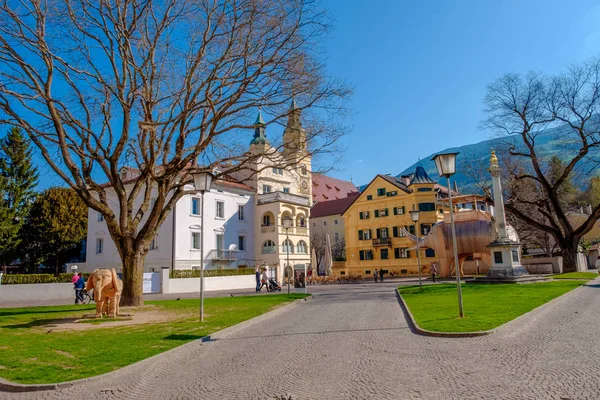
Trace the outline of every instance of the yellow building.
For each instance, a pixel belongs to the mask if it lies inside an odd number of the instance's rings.
[[[371,276],[375,269],[383,269],[388,273],[392,272],[396,275],[415,275],[419,273],[416,250],[410,250],[414,245],[406,236],[412,234],[421,237],[427,234],[433,225],[442,218],[441,205],[436,200],[437,193],[436,184],[426,173],[422,166],[417,166],[415,173],[399,179],[391,176],[377,175],[342,215],[344,219],[346,243],[346,262],[343,269],[334,270],[334,274]],[[421,263],[424,273],[428,272],[431,262],[439,262],[432,249],[421,250]],[[414,209],[420,210],[420,220],[417,227],[412,221],[409,212]]]

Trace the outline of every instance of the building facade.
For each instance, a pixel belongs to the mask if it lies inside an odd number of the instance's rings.
[[[411,249],[414,245],[407,235],[425,236],[434,224],[443,218],[443,207],[437,199],[438,194],[435,189],[436,183],[430,179],[423,168],[418,166],[408,181],[390,176],[377,175],[347,209],[343,212],[346,242],[346,260],[344,268],[334,269],[334,274],[371,276],[376,268],[399,275],[418,275],[417,250]],[[427,272],[431,263],[439,262],[433,250],[423,248],[420,252],[423,271]],[[413,223],[409,212],[412,208],[420,210],[420,219],[417,224]]]
[[[270,276],[282,283],[286,266],[310,266],[310,248],[309,213],[312,201],[311,158],[306,149],[306,133],[301,124],[300,111],[294,102],[290,110],[288,122],[283,135],[283,145],[280,151],[272,148],[266,135],[266,125],[260,112],[254,125],[254,135],[250,143],[249,152],[253,161],[244,170],[229,173],[226,169],[215,171],[220,177],[204,195],[204,213],[201,194],[187,195],[179,200],[160,228],[151,245],[145,260],[145,272],[159,271],[162,266],[174,269],[194,269],[200,267],[200,230],[204,227],[203,253],[205,269],[232,268],[259,265],[269,267]],[[87,262],[80,265],[80,271],[91,271],[97,268],[115,268],[120,272],[122,268],[120,257],[101,214],[90,208],[88,221]],[[133,179],[136,172],[124,170],[124,180]],[[283,219],[291,219],[291,227],[284,229]],[[191,183],[187,189],[194,190]]]

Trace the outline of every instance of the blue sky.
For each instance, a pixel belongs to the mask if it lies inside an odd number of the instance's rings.
[[[336,22],[336,28],[326,44],[329,73],[349,80],[356,87],[351,106],[355,112],[351,122],[352,132],[343,140],[348,150],[344,160],[330,175],[343,179],[352,179],[356,185],[367,183],[378,173],[398,173],[421,158],[449,147],[473,143],[490,138],[492,133],[479,131],[478,124],[482,118],[482,101],[487,85],[504,73],[534,70],[549,74],[562,72],[571,64],[600,54],[600,3],[586,0],[563,1],[558,0],[396,1],[325,0],[324,4]]]
[[[366,184],[378,173],[398,173],[421,158],[449,147],[473,143],[490,138],[492,133],[477,130],[482,117],[482,101],[487,85],[504,73],[534,70],[549,74],[561,72],[571,64],[600,54],[600,4],[590,0],[457,0],[453,1],[431,0],[415,1],[395,0],[320,0],[335,21],[335,29],[324,45],[329,75],[347,79],[356,89],[350,105],[355,115],[347,122],[353,129],[343,140],[347,151],[343,159],[329,175],[346,180],[351,178],[356,185]],[[65,184],[45,164],[40,162],[40,189]]]

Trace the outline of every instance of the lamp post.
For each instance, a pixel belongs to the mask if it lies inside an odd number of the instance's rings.
[[[417,224],[419,220],[420,216],[420,211],[418,210],[412,210],[411,209],[410,214],[412,220],[415,224],[417,228],[416,230],[417,244],[417,253],[418,265],[419,279],[419,283],[420,291],[422,291],[422,282],[421,261],[420,257],[419,240],[418,226]]]
[[[200,237],[200,321],[204,323],[204,266],[203,243],[203,235],[204,209],[204,195],[206,191],[210,191],[211,186],[214,176],[212,173],[206,170],[199,170],[192,173],[195,190],[201,193],[201,214]]]
[[[287,275],[287,280],[288,294],[290,294],[290,281],[291,273],[287,270],[290,266],[289,255],[289,238],[288,231],[292,224],[292,222],[291,218],[287,217],[286,217],[282,219],[282,224],[286,232],[286,242],[287,262],[286,271],[288,271]]]
[[[449,195],[450,210],[451,228],[453,245],[454,259],[454,263],[456,271],[457,288],[459,313],[460,318],[464,318],[461,287],[460,278],[460,267],[458,261],[458,257],[454,216],[452,197],[452,193],[450,181],[450,176],[455,174],[456,170],[456,155],[459,153],[441,153],[443,154],[438,154],[432,158],[436,165],[439,176],[445,176],[447,180],[448,195]]]

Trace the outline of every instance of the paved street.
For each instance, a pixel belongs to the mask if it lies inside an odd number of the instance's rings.
[[[600,399],[600,383],[598,365],[600,350],[597,340],[600,327],[600,285],[585,287],[519,320],[506,325],[494,334],[479,338],[445,339],[417,336],[409,329],[394,293],[395,283],[380,284],[335,286],[317,289],[312,299],[292,306],[272,317],[249,324],[213,341],[191,343],[161,357],[149,366],[127,369],[109,382],[98,381],[66,390],[19,394],[0,393],[0,398],[21,399],[258,399],[525,399]]]

